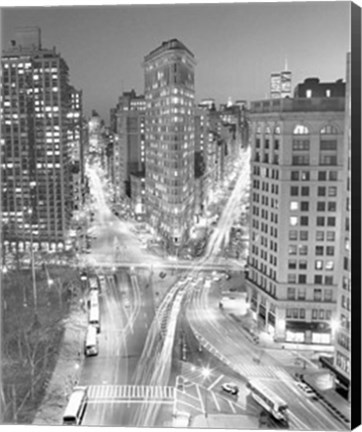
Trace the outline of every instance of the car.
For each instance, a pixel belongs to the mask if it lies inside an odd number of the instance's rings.
[[[239,391],[239,390],[238,386],[234,383],[223,383],[221,387],[223,391],[224,391],[233,395],[237,395]]]
[[[296,385],[303,391],[306,396],[306,397],[310,398],[317,401],[318,397],[314,391],[306,384],[302,382],[297,382]]]

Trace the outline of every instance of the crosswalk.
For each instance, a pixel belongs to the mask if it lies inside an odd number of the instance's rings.
[[[247,378],[266,378],[282,380],[292,380],[292,378],[283,368],[276,366],[268,366],[249,364],[245,364],[238,367],[241,373]]]
[[[95,401],[99,402],[106,401],[140,401],[138,402],[148,401],[173,402],[175,397],[175,388],[170,386],[124,385],[90,385],[88,388],[88,398],[90,402]]]

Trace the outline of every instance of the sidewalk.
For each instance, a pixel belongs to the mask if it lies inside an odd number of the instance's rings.
[[[223,311],[230,316],[235,321],[240,324],[240,329],[243,333],[254,345],[263,350],[270,356],[278,360],[285,360],[289,356],[296,359],[299,363],[303,363],[303,370],[297,365],[285,368],[293,375],[293,371],[302,372],[303,376],[302,380],[312,388],[319,397],[321,401],[331,413],[346,423],[350,423],[351,413],[351,404],[334,390],[334,379],[331,373],[327,370],[319,367],[317,359],[322,352],[330,353],[334,351],[332,346],[285,343],[280,343],[273,341],[272,337],[265,332],[260,330],[255,322],[248,313],[244,315],[238,314],[235,310],[231,313]]]
[[[242,429],[246,430],[255,429],[260,429],[259,424],[259,418],[255,416],[245,415],[222,415],[224,414],[211,415],[209,414],[205,419],[205,415],[199,415],[192,419],[190,427],[192,428],[196,428],[229,429],[234,429],[238,430]]]
[[[351,417],[351,408],[350,403],[335,391],[333,383],[334,379],[330,373],[324,369],[313,373],[305,374],[302,379],[302,381],[309,385],[319,397],[322,403],[336,416],[342,419],[346,423],[350,423]]]
[[[34,425],[60,425],[62,421],[62,416],[68,400],[70,393],[79,380],[80,372],[82,368],[83,356],[83,342],[87,324],[87,314],[80,308],[79,304],[73,304],[70,314],[65,320],[65,327],[60,349],[59,356],[44,397],[33,422]]]

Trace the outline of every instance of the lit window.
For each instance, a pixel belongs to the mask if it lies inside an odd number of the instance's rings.
[[[296,226],[298,223],[298,217],[293,216],[291,217],[290,218],[290,225],[292,226]]]
[[[296,201],[291,201],[290,204],[290,210],[298,210],[299,208],[299,203]]]
[[[334,261],[330,260],[328,261],[326,261],[326,265],[325,266],[326,270],[333,270],[334,268]]]
[[[315,263],[315,269],[318,270],[322,270],[323,268],[323,261],[321,260],[316,260]]]

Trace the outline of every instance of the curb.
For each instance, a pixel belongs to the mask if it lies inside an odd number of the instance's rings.
[[[348,424],[352,421],[348,418],[326,398],[325,397],[321,391],[309,383],[305,381],[304,377],[300,377],[301,381],[303,382],[311,388],[312,388],[319,398],[320,402],[337,418],[347,424]]]

